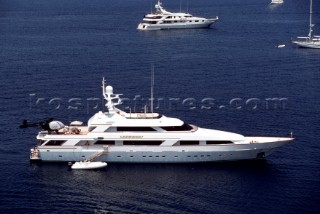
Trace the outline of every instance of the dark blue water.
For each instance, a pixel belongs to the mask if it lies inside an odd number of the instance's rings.
[[[218,213],[319,213],[320,193],[319,107],[320,103],[320,50],[294,48],[290,43],[290,39],[299,36],[306,36],[308,32],[308,0],[287,1],[279,7],[269,7],[267,0],[188,0],[189,10],[193,15],[211,17],[218,15],[220,19],[212,29],[140,32],[135,29],[143,16],[155,2],[142,0],[54,0],[0,0],[0,100],[1,124],[0,169],[0,213]],[[123,93],[126,98],[124,107],[141,111],[149,96],[150,72],[152,64],[155,68],[155,94],[157,111],[203,127],[225,130],[255,136],[288,136],[291,130],[296,140],[280,149],[264,161],[251,161],[224,163],[174,165],[158,164],[110,164],[105,171],[68,171],[66,164],[51,164],[29,165],[29,150],[36,142],[37,129],[21,130],[17,128],[23,119],[37,121],[53,117],[67,123],[73,120],[87,121],[92,114],[101,108],[101,80],[104,75],[109,83],[113,85],[115,93]],[[315,32],[320,35],[320,0],[315,0],[314,5]],[[180,11],[180,0],[162,2],[168,10]],[[283,99],[282,105],[275,106],[267,101],[271,98]],[[187,1],[182,0],[181,9],[186,11]],[[287,44],[283,49],[274,48],[278,44]]]

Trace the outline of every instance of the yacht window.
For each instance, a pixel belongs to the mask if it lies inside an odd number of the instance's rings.
[[[156,17],[146,17],[149,19],[161,19],[163,17],[159,16],[154,16]]]
[[[230,141],[206,141],[207,144],[231,144],[234,142]]]
[[[199,22],[199,20],[194,21],[197,22]]]
[[[188,124],[185,123],[181,126],[176,126],[164,127],[160,127],[163,129],[167,131],[190,131],[194,128]]]
[[[199,145],[199,141],[179,141],[180,143],[180,145]]]
[[[88,132],[89,132],[93,131],[96,127],[97,126],[91,126],[88,128]]]
[[[116,132],[117,130],[117,128],[115,127],[110,127],[103,132]]]
[[[43,140],[39,140],[37,145],[41,145],[46,141]]]
[[[100,145],[115,145],[115,141],[112,141],[102,140],[100,141],[96,141],[95,144]]]
[[[204,20],[201,21],[204,22]]]
[[[153,129],[154,128],[148,127],[117,127],[117,131],[157,131]]]
[[[83,140],[79,141],[76,145],[75,143],[75,146],[89,146],[90,145],[90,141],[88,140]]]
[[[49,142],[44,145],[47,146],[60,146],[67,141],[63,140],[50,140]]]
[[[159,145],[164,141],[123,141],[123,145]]]

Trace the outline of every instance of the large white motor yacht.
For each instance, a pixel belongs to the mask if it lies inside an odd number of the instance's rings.
[[[277,148],[284,145],[293,140],[292,136],[290,137],[246,137],[242,135],[234,133],[210,129],[201,128],[194,125],[187,124],[176,118],[172,118],[156,113],[127,113],[115,107],[121,103],[120,94],[114,94],[112,86],[105,86],[105,82],[103,79],[103,95],[106,102],[107,112],[100,111],[89,119],[87,126],[82,125],[79,121],[72,122],[68,127],[58,121],[50,121],[40,124],[44,130],[40,131],[37,136],[38,143],[35,147],[31,149],[30,159],[42,161],[94,161],[136,163],[177,163],[200,162],[223,161],[264,158],[269,155]],[[25,122],[19,127],[24,128],[37,125]]]
[[[155,13],[151,13],[144,16],[143,21],[143,22],[138,25],[137,29],[142,30],[152,30],[171,29],[175,29],[196,28],[209,28],[212,24],[218,20],[218,16],[217,16],[213,18],[209,19],[198,17],[193,17],[191,14],[187,13],[174,13],[166,11],[162,6],[160,1],[159,0],[155,6],[156,10],[156,12]]]

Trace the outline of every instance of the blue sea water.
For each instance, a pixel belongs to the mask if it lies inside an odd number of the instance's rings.
[[[218,15],[220,19],[211,29],[198,29],[143,32],[135,30],[144,14],[150,11],[156,1],[138,0],[28,0],[0,0],[0,110],[1,114],[0,179],[0,213],[13,213],[319,213],[320,193],[319,105],[320,101],[320,50],[297,48],[291,45],[291,38],[308,35],[309,4],[307,0],[286,1],[283,5],[271,7],[268,0],[183,0],[163,1],[163,5],[170,11],[188,10],[195,16],[212,17]],[[204,127],[230,131],[253,136],[287,136],[292,132],[296,140],[278,150],[264,161],[248,161],[224,163],[192,164],[111,164],[103,171],[68,171],[66,164],[29,164],[29,149],[35,145],[37,129],[22,130],[18,128],[23,119],[38,121],[52,117],[67,123],[73,120],[87,121],[92,114],[103,108],[101,102],[101,80],[104,75],[114,88],[115,93],[123,93],[126,98],[124,107],[141,111],[150,94],[150,72],[153,65],[155,70],[155,94],[157,111],[169,116],[178,117],[189,123]],[[320,35],[320,0],[313,0],[315,33]],[[273,106],[272,98],[283,99],[281,105]],[[285,49],[274,48],[278,44],[286,44]]]

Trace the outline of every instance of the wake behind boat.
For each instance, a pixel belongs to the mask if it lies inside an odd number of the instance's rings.
[[[156,113],[131,113],[127,113],[115,107],[121,103],[120,94],[114,94],[112,86],[105,86],[105,82],[103,79],[103,95],[106,102],[107,112],[100,111],[89,119],[87,126],[77,125],[69,126],[65,126],[60,122],[50,120],[46,123],[38,123],[45,130],[40,131],[37,136],[38,143],[35,147],[31,149],[30,159],[41,161],[62,161],[66,162],[83,161],[118,162],[131,163],[129,162],[142,163],[180,163],[222,161],[264,158],[269,155],[276,149],[284,145],[293,140],[293,137],[246,137],[239,134],[211,129],[207,129],[188,124],[176,118],[172,118]],[[75,167],[89,167],[81,162]],[[21,128],[29,127],[27,121],[25,121]],[[50,125],[50,123],[59,124],[55,126]],[[37,122],[29,125],[34,127]],[[78,122],[75,124],[82,124]]]
[[[138,25],[137,29],[140,30],[153,30],[172,29],[176,29],[197,28],[209,28],[212,24],[218,20],[218,16],[217,16],[213,18],[209,19],[198,17],[193,17],[191,14],[187,13],[174,13],[166,11],[162,6],[160,1],[157,1],[159,2],[155,5],[156,11],[155,13],[151,13],[144,16],[143,21],[143,22]]]

